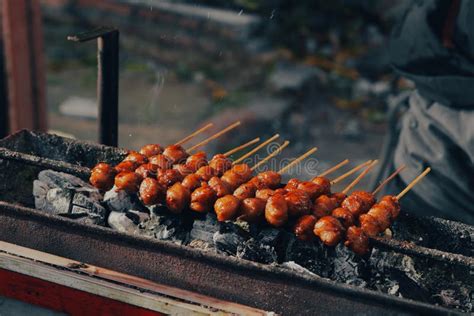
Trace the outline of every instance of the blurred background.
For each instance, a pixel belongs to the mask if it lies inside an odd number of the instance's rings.
[[[269,137],[277,132],[292,142],[282,157],[295,157],[313,146],[318,146],[319,170],[324,169],[346,158],[350,158],[352,165],[378,157],[387,128],[387,109],[403,91],[412,88],[412,83],[395,75],[388,61],[388,37],[395,18],[410,1],[380,0],[297,0],[205,0],[201,1],[117,0],[40,0],[44,56],[45,88],[48,130],[83,140],[97,140],[97,121],[96,87],[97,71],[96,42],[78,43],[67,41],[67,36],[105,25],[115,27],[120,30],[119,146],[136,150],[146,143],[171,144],[207,122],[215,122],[216,130],[240,119],[243,124],[237,131],[208,145],[207,150],[214,152],[225,150],[258,136]]]

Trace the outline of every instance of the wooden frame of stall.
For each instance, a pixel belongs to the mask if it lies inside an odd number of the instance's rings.
[[[76,315],[119,314],[148,315],[177,314],[196,314],[203,315],[216,314],[267,315],[265,311],[230,302],[220,300],[192,292],[163,285],[140,278],[91,265],[8,243],[0,241],[0,295],[19,300],[60,312]]]

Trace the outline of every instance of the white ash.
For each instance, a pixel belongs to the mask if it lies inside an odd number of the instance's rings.
[[[121,212],[126,212],[130,210],[136,210],[145,211],[143,206],[136,195],[129,194],[122,190],[117,190],[115,185],[111,190],[107,191],[104,196],[104,202],[106,206],[110,211]]]
[[[197,219],[193,222],[193,226],[190,235],[191,240],[200,240],[206,242],[209,246],[214,246],[213,236],[219,229],[219,224],[216,218],[215,214],[207,213],[204,219]]]
[[[89,224],[105,225],[107,215],[107,211],[101,204],[102,196],[97,189],[75,176],[68,174],[51,170],[43,170],[38,175],[38,180],[33,181],[33,193],[35,200],[35,208],[53,214],[71,218],[84,223]]]
[[[140,234],[140,229],[139,225],[148,220],[149,220],[149,215],[150,214],[134,210],[129,210],[125,212],[120,212],[112,211],[108,218],[108,223],[110,227],[118,231],[133,234]]]
[[[289,261],[281,264],[281,266],[285,267],[300,274],[305,274],[315,276],[317,275],[314,273],[302,266],[293,261]]]
[[[139,225],[140,229],[140,234],[146,236],[155,238],[161,240],[168,240],[178,244],[186,244],[189,240],[189,233],[184,226],[183,220],[180,216],[172,215],[157,215],[152,212],[150,217]]]

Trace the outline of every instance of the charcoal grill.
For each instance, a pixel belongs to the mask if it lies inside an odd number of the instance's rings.
[[[41,170],[52,169],[70,173],[87,180],[88,169],[100,161],[116,163],[126,155],[125,150],[63,138],[58,136],[23,130],[0,141],[0,155],[9,159],[0,159],[0,240],[12,243],[148,279],[159,283],[189,290],[206,295],[288,315],[298,314],[303,315],[346,313],[382,314],[449,314],[457,311],[422,302],[396,297],[377,292],[342,284],[313,275],[299,273],[284,267],[265,265],[203,251],[162,241],[124,234],[104,227],[83,225],[67,218],[49,215],[35,209],[32,194],[32,184]],[[472,278],[474,265],[473,227],[438,219],[422,220],[412,216],[402,216],[399,234],[409,240],[404,242],[378,240],[375,245],[383,250],[404,252],[419,258],[429,266],[441,265],[460,278]],[[446,242],[434,242],[438,235],[446,238]],[[420,235],[424,237],[422,242],[416,238]],[[416,235],[410,228],[418,230]]]

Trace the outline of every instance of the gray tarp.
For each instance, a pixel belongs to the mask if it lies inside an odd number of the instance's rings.
[[[405,171],[387,190],[391,193],[399,191],[427,166],[432,166],[432,172],[401,201],[404,208],[420,215],[432,215],[461,221],[474,224],[474,1],[466,0],[462,1],[456,19],[453,37],[454,48],[448,49],[442,45],[441,34],[451,2],[444,0],[430,0],[428,1],[414,1],[412,6],[404,13],[400,24],[394,29],[390,50],[393,67],[403,76],[415,82],[417,89],[408,100],[409,106],[400,123],[400,135],[393,159],[394,168],[406,163],[410,172]]]

